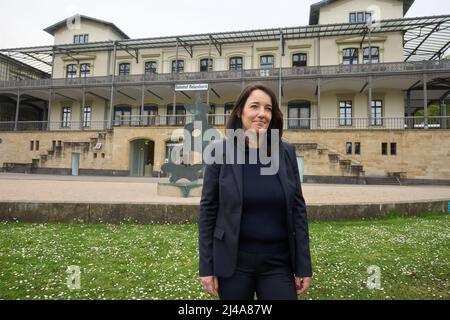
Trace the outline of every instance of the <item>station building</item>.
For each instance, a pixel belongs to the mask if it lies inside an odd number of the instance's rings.
[[[297,145],[297,153],[305,181],[323,182],[388,183],[450,183],[450,60],[446,58],[450,44],[450,15],[410,18],[404,17],[415,1],[383,0],[327,0],[311,5],[309,25],[268,29],[137,39],[132,39],[113,23],[78,14],[50,26],[44,30],[54,36],[54,43],[49,46],[0,49],[1,54],[22,64],[31,65],[43,73],[36,79],[1,78],[0,85],[0,164],[3,171],[66,174],[139,176],[165,176],[160,167],[167,161],[170,149],[183,142],[173,137],[174,129],[182,129],[193,117],[186,111],[185,104],[194,104],[198,95],[211,106],[207,121],[221,131],[240,91],[249,83],[260,82],[267,84],[277,93],[284,116],[284,139]],[[178,90],[180,85],[202,85],[208,89],[203,91]]]

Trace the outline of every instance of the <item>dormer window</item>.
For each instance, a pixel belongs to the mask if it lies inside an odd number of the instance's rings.
[[[82,35],[74,35],[74,42],[72,43],[77,44],[84,44],[89,42],[89,36],[88,34],[84,34]]]
[[[369,12],[353,12],[349,14],[349,22],[352,23],[361,23],[366,22],[371,20],[371,13]]]

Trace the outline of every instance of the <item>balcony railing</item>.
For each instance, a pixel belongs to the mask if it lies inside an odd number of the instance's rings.
[[[320,66],[284,68],[281,69],[281,76],[285,79],[336,76],[374,74],[394,74],[445,71],[450,71],[450,60],[436,60],[438,61],[408,62],[370,64],[342,65]],[[274,68],[272,69],[256,69],[233,71],[234,70],[224,71],[156,74],[136,75],[127,75],[115,76],[114,83],[118,85],[173,82],[200,81],[245,80],[270,79],[278,79],[280,76],[280,68]],[[0,81],[0,89],[13,88],[53,88],[91,86],[111,86],[113,81],[112,76],[104,76],[100,77],[68,78],[41,79],[35,80],[22,80]]]
[[[284,130],[406,130],[441,129],[450,129],[450,116],[448,117],[428,117],[426,126],[425,117],[371,118],[321,118],[318,122],[318,118],[284,118]],[[108,121],[91,121],[87,122],[63,121],[21,121],[16,124],[13,120],[6,122],[0,122],[0,131],[95,131],[106,130],[108,127]],[[114,128],[125,127],[177,127],[181,128],[188,123],[193,121],[193,115],[152,115],[150,116],[124,116],[114,119],[112,123]],[[210,125],[221,128],[225,126],[228,116],[223,114],[209,114],[207,120]]]

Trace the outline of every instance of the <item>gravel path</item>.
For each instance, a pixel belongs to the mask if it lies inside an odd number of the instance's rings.
[[[49,202],[115,203],[164,203],[197,204],[201,198],[177,198],[157,196],[157,179],[151,178],[115,177],[82,177],[14,174],[0,174],[0,201]],[[384,186],[303,184],[303,190],[304,196],[307,204],[346,204],[404,202],[431,200],[450,200],[450,186]]]

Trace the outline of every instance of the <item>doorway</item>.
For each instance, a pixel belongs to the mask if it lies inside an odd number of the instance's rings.
[[[139,139],[130,142],[130,176],[141,177],[148,176],[152,176],[154,163],[154,156],[155,146],[154,141],[147,139]]]

